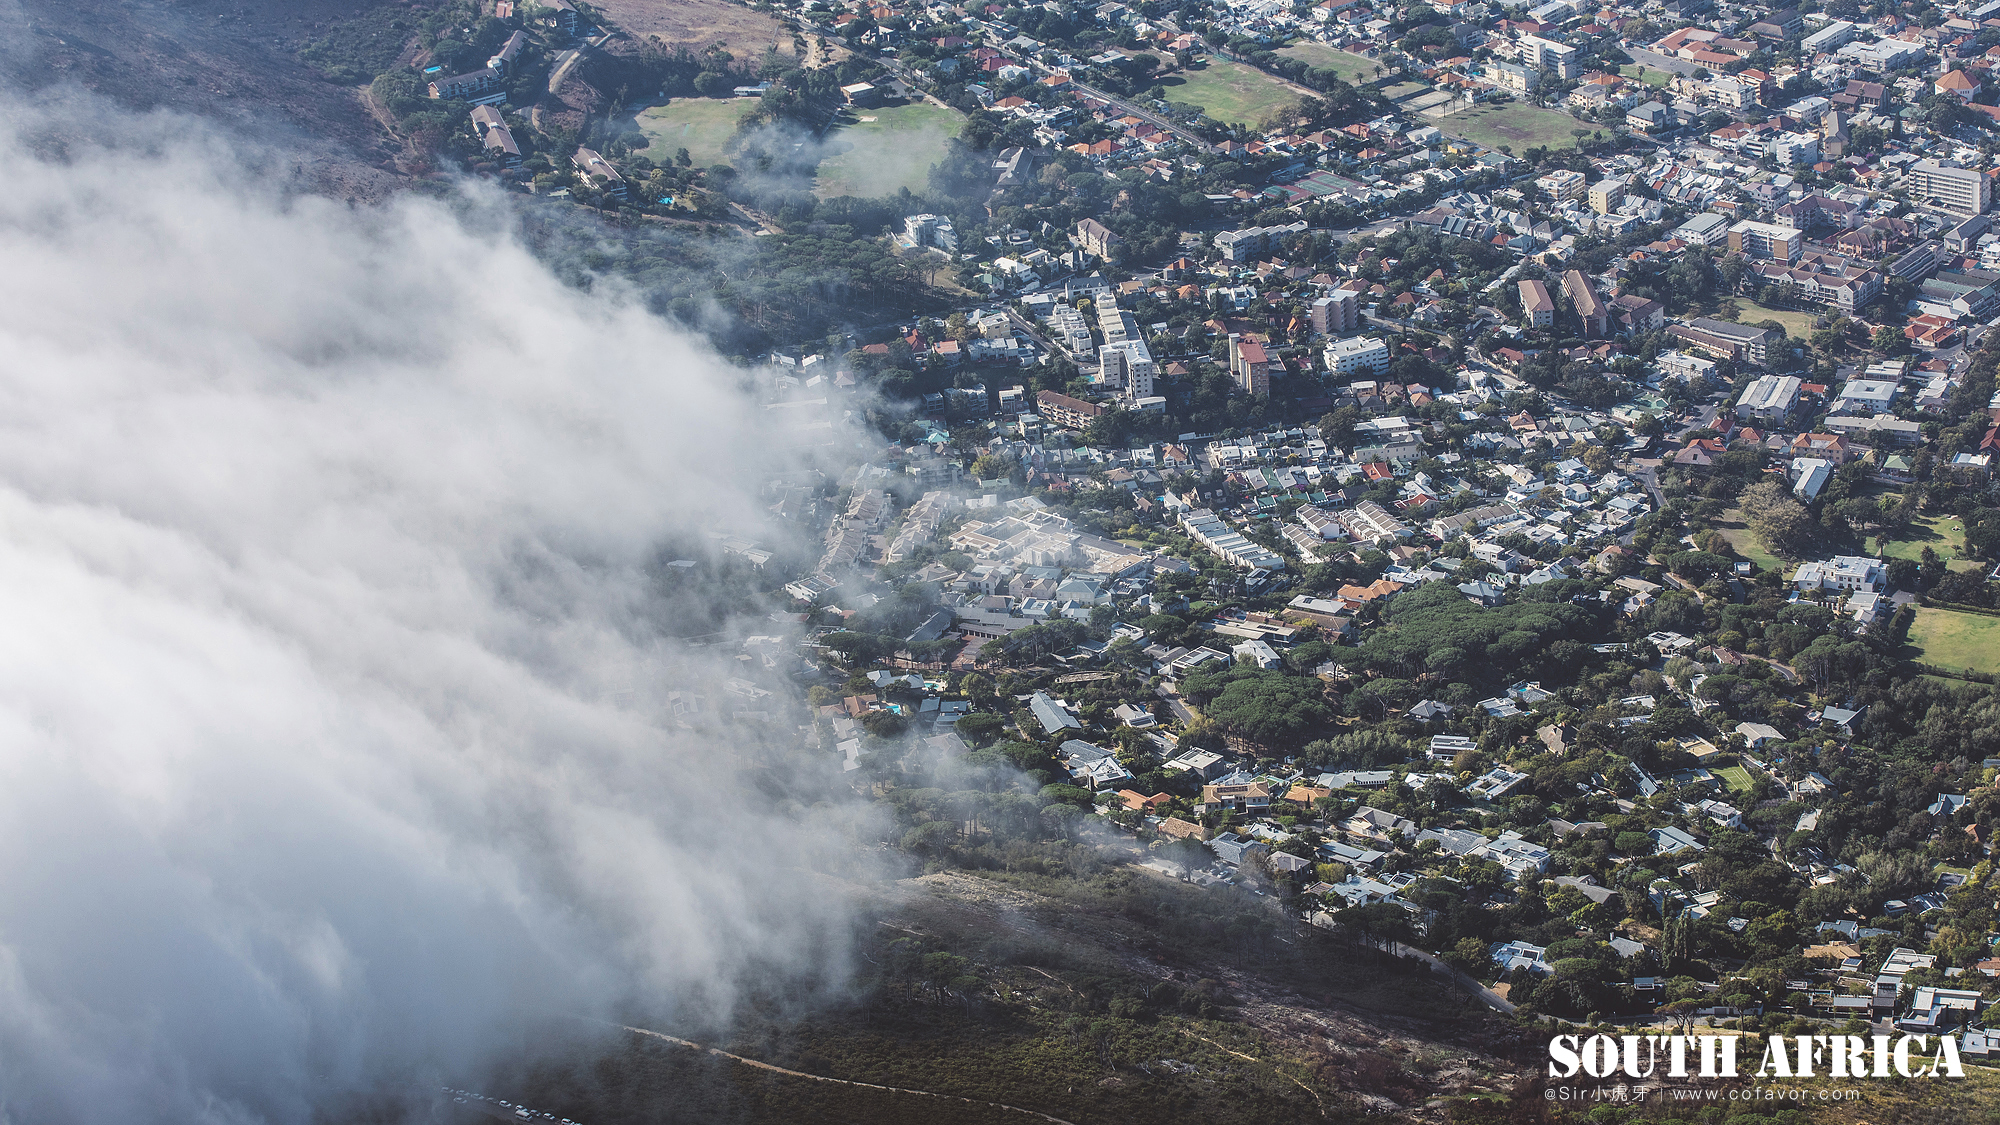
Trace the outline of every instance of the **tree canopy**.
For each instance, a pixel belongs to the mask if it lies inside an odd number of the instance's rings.
[[[1519,601],[1496,607],[1473,606],[1450,583],[1435,583],[1401,594],[1388,605],[1385,628],[1373,632],[1360,650],[1360,662],[1371,670],[1400,678],[1432,673],[1452,682],[1481,683],[1508,680],[1533,671],[1550,656],[1556,642],[1601,636],[1601,622],[1597,611],[1564,601]],[[1560,655],[1573,660],[1574,654],[1566,649]]]
[[[1270,746],[1294,746],[1306,741],[1330,722],[1333,712],[1321,694],[1319,680],[1240,665],[1223,672],[1189,677],[1184,686],[1184,693],[1196,700],[1204,715],[1232,735]]]

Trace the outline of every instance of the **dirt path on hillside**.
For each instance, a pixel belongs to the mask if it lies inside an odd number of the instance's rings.
[[[623,1026],[622,1030],[657,1039],[733,1061],[746,1066],[791,1077],[820,1082],[992,1108],[1038,1118],[1053,1125],[1075,1125],[1075,1123],[1037,1111],[1002,1103],[984,1101],[926,1091],[833,1078],[784,1068],[643,1028]]]

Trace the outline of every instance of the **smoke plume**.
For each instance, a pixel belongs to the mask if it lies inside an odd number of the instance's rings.
[[[718,684],[737,664],[661,638],[653,608],[661,543],[702,543],[710,530],[758,535],[756,481],[785,458],[731,367],[615,293],[562,287],[508,235],[505,209],[477,196],[368,210],[286,190],[287,160],[222,139],[185,117],[63,120],[53,134],[127,139],[54,145],[46,116],[12,110],[0,133],[0,571],[0,1122],[302,1121],[390,1083],[464,1074],[557,1016],[722,1017],[747,980],[838,977],[848,911],[811,870],[855,872],[830,784],[763,727],[730,723]],[[680,730],[664,713],[672,692],[706,700]]]

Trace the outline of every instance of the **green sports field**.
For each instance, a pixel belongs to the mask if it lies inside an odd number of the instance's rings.
[[[1783,325],[1790,339],[1803,341],[1810,338],[1816,314],[1807,311],[1775,309],[1750,301],[1739,301],[1738,322],[1754,324],[1766,320],[1773,320]]]
[[[1199,106],[1208,117],[1227,123],[1259,124],[1276,111],[1296,104],[1301,96],[1274,78],[1250,66],[1212,58],[1204,67],[1175,74],[1162,80],[1168,100]]]
[[[2000,672],[2000,617],[1924,607],[1918,608],[1909,635],[1910,643],[1920,650],[1919,661],[1951,670],[1967,668],[1986,673]]]
[[[1518,102],[1509,102],[1496,105],[1483,105],[1458,113],[1441,122],[1439,128],[1491,148],[1509,146],[1513,152],[1519,153],[1530,147],[1573,146],[1575,142],[1572,130],[1582,128],[1595,131],[1604,127],[1599,124],[1581,121],[1562,111],[1544,109]]]
[[[652,107],[638,112],[636,119],[639,128],[652,142],[646,154],[657,163],[671,162],[678,148],[687,148],[694,165],[706,167],[725,160],[724,145],[733,136],[742,117],[760,104],[754,99],[676,98],[667,105]]]
[[[905,186],[920,192],[927,186],[929,168],[945,156],[949,139],[958,133],[963,117],[953,110],[921,101],[900,106],[853,110],[854,120],[827,135],[828,154],[819,167],[815,193],[826,199],[846,195],[871,198],[892,195]]]
[[[1357,85],[1373,82],[1379,73],[1387,73],[1380,63],[1345,50],[1314,42],[1303,42],[1277,50],[1277,54],[1297,59],[1317,68],[1336,70],[1344,80]]]
[[[1732,792],[1747,792],[1752,788],[1753,782],[1746,769],[1740,765],[1721,768],[1713,771],[1716,777],[1722,780]]]

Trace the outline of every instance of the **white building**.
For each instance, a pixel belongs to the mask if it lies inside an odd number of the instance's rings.
[[[1893,380],[1851,379],[1843,386],[1833,406],[1836,411],[1850,411],[1863,408],[1879,413],[1888,412],[1899,390],[1899,383]]]
[[[1784,133],[1770,139],[1766,145],[1766,151],[1780,167],[1815,163],[1819,158],[1818,136],[1805,133]]]
[[[1795,407],[1802,387],[1802,380],[1794,376],[1765,375],[1760,377],[1744,390],[1737,403],[1736,412],[1739,419],[1746,420],[1753,419],[1769,423],[1785,420]]]
[[[1535,184],[1538,191],[1548,198],[1558,203],[1584,197],[1587,191],[1587,181],[1583,174],[1565,169],[1558,169],[1536,179]]]
[[[930,214],[920,214],[905,217],[905,236],[913,246],[934,248],[949,252],[957,252],[958,241],[954,226],[949,218]]]
[[[1103,386],[1120,388],[1127,405],[1154,396],[1155,362],[1144,340],[1128,340],[1121,342],[1102,345],[1099,349],[1100,374],[1098,379]]]
[[[1513,880],[1519,880],[1546,872],[1551,856],[1549,850],[1524,839],[1513,831],[1503,833],[1497,838],[1474,850],[1473,856],[1492,860],[1501,866]]]
[[[1729,220],[1723,215],[1711,211],[1693,217],[1672,232],[1672,237],[1694,245],[1717,246],[1726,243],[1730,225]]]
[[[1718,366],[1714,361],[1675,350],[1659,353],[1656,360],[1664,375],[1692,382],[1697,381],[1705,382],[1712,377]]]
[[[1803,56],[1808,59],[1820,53],[1833,51],[1852,40],[1857,25],[1846,21],[1834,21],[1811,35],[1805,37],[1801,43]]]
[[[1538,69],[1555,71],[1558,77],[1565,80],[1577,77],[1580,71],[1579,52],[1577,48],[1535,36],[1524,36],[1520,41],[1521,56],[1524,62]]]
[[[1830,479],[1833,473],[1832,462],[1820,458],[1800,457],[1792,461],[1790,471],[1793,481],[1793,491],[1798,498],[1808,503],[1814,500]]]
[[[1793,579],[1795,588],[1803,592],[1835,590],[1851,592],[1856,590],[1881,591],[1886,584],[1885,570],[1877,559],[1858,556],[1837,556],[1828,560],[1802,563]]]
[[[1921,160],[1911,167],[1905,176],[1904,181],[1914,199],[1947,210],[1964,214],[1980,214],[1989,207],[1991,200],[1991,186],[1985,175],[1981,171],[1939,164],[1931,160]]]
[[[1331,341],[1324,350],[1323,358],[1328,371],[1338,374],[1348,374],[1365,370],[1380,373],[1387,371],[1389,363],[1389,349],[1384,341],[1369,336]]]
[[[1372,501],[1364,501],[1354,507],[1337,511],[1336,516],[1348,531],[1351,538],[1357,541],[1382,543],[1410,537],[1413,533],[1409,526]]]
[[[1182,514],[1179,521],[1197,543],[1230,564],[1244,569],[1285,570],[1285,561],[1283,557],[1249,540],[1226,525],[1222,520],[1207,509],[1194,509]]]

